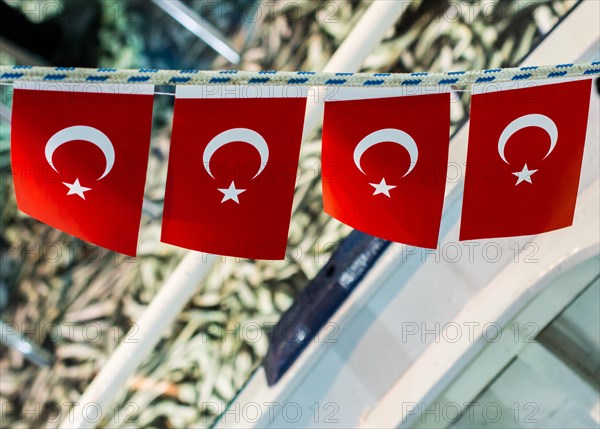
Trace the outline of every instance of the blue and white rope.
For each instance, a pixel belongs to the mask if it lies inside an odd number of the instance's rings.
[[[250,72],[233,70],[217,71],[140,69],[134,70],[122,70],[111,68],[41,67],[25,66],[0,66],[0,83],[13,83],[19,81],[79,83],[113,83],[117,84],[138,83],[145,83],[157,85],[212,85],[217,84],[240,85],[290,85],[313,86],[376,87],[427,86],[445,85],[466,86],[479,83],[493,83],[575,77],[591,77],[600,75],[600,60],[589,63],[552,65],[548,66],[527,66],[516,68],[502,68],[474,71],[455,71],[440,73],[417,72],[413,73],[322,73],[302,71],[291,72],[273,71]]]

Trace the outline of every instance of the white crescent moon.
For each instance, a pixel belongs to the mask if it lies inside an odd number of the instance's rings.
[[[370,134],[361,140],[354,150],[354,161],[358,169],[364,174],[366,174],[360,164],[362,155],[371,147],[384,142],[391,142],[396,143],[404,147],[409,152],[411,164],[408,170],[403,177],[407,176],[414,168],[418,160],[418,148],[413,138],[405,132],[397,129],[381,129]]]
[[[115,159],[115,153],[114,148],[109,138],[102,132],[95,128],[87,126],[73,126],[61,130],[52,136],[48,141],[45,147],[45,157],[50,166],[57,172],[58,172],[52,161],[53,154],[58,147],[65,143],[76,140],[82,140],[92,143],[100,149],[105,157],[106,161],[106,166],[104,172],[97,180],[104,178],[110,172],[114,165]]]
[[[245,128],[236,128],[234,129],[230,129],[219,134],[210,141],[203,152],[203,164],[208,174],[214,179],[214,177],[210,169],[210,161],[215,152],[222,147],[233,142],[243,142],[251,145],[259,152],[261,163],[258,171],[252,179],[256,178],[265,169],[269,156],[269,149],[266,141],[258,132]]]
[[[505,156],[505,147],[510,137],[519,130],[529,127],[539,127],[546,131],[551,140],[549,150],[543,159],[549,156],[554,149],[556,145],[558,134],[558,130],[556,124],[547,116],[540,114],[529,114],[520,117],[511,122],[503,131],[498,142],[498,152],[505,163],[509,164]]]

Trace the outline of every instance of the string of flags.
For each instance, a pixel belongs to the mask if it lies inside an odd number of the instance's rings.
[[[197,251],[255,259],[284,259],[308,95],[307,85],[241,85],[177,85],[164,205],[161,241]],[[97,245],[132,256],[136,254],[150,142],[154,85],[145,83],[49,82],[31,71],[32,80],[13,78],[14,86],[11,140],[11,164],[18,208],[42,222]],[[392,88],[349,88],[335,84],[326,88],[322,143],[322,181],[325,212],[351,227],[388,240],[426,248],[437,248],[445,189],[449,144],[451,86],[445,85],[411,87],[399,84]],[[582,74],[598,65],[580,65],[577,78],[530,81],[507,79],[502,83],[481,82],[472,86],[471,112],[460,235],[460,240],[468,240],[538,234],[572,225],[587,127],[592,75],[600,75],[600,67],[593,73]]]

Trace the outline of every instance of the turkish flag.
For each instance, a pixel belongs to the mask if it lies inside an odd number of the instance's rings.
[[[322,176],[324,208],[327,213],[344,223],[364,232],[388,240],[428,248],[436,248],[443,206],[449,144],[450,104],[449,93],[369,99],[330,101],[325,102],[322,157]]]
[[[45,223],[72,235],[108,249],[132,256],[136,255],[151,132],[153,89],[152,85],[126,86],[101,84],[15,83],[13,102],[11,136],[11,164],[17,203],[20,210]]]
[[[465,240],[537,234],[570,226],[573,221],[586,133],[591,90],[591,79],[532,86],[520,89],[500,90],[484,93],[486,86],[473,86],[465,184],[460,234],[460,240]]]
[[[240,92],[232,98],[217,94],[207,97],[200,95],[206,88],[192,87],[177,87],[161,237],[163,242],[203,252],[253,259],[282,260],[285,256],[305,113],[306,95],[286,97],[279,93],[268,96],[243,96]],[[270,92],[274,87],[259,87],[258,92]],[[222,86],[224,93],[230,87]]]

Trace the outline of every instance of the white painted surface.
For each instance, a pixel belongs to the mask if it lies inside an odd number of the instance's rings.
[[[268,388],[262,368],[255,374],[218,427],[374,427],[395,427],[408,422],[402,403],[435,399],[469,363],[485,344],[481,341],[482,327],[487,323],[506,324],[563,271],[600,252],[598,151],[600,106],[598,96],[594,91],[574,227],[537,236],[478,241],[471,244],[457,242],[463,183],[450,180],[447,186],[440,249],[435,252],[398,245],[392,245],[330,322],[339,326],[336,344],[311,343],[276,386]],[[589,50],[600,38],[600,2],[584,2],[523,64],[546,64],[573,61],[590,53],[597,55],[598,49]],[[453,140],[449,158],[451,165],[464,166],[466,158],[467,126]],[[441,329],[454,324],[461,326],[462,339],[456,342],[448,341],[448,331]],[[248,421],[243,412],[250,403],[261,407],[260,419]],[[451,250],[461,249],[463,255],[455,261]],[[496,248],[502,253],[497,261],[491,261]],[[469,326],[479,328],[469,341]],[[525,262],[527,258],[538,259],[536,263]],[[449,180],[457,171],[448,171]],[[303,415],[297,419],[297,410]]]

